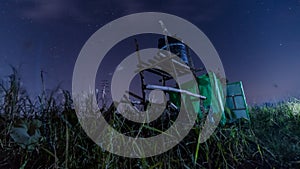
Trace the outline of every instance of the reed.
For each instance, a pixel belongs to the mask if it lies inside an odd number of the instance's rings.
[[[202,122],[198,120],[188,135],[176,146],[170,150],[157,156],[139,159],[133,159],[117,156],[105,151],[91,140],[83,130],[78,122],[71,97],[69,92],[58,88],[54,89],[49,92],[43,90],[37,98],[32,99],[27,95],[26,90],[22,88],[17,70],[13,68],[12,74],[2,81],[0,85],[1,96],[0,109],[0,168],[115,168],[149,168],[153,169],[160,168],[232,168],[298,168],[300,164],[300,101],[296,99],[271,105],[255,106],[250,109],[251,122],[241,121],[222,127],[218,127],[212,136],[204,143],[198,143]],[[176,114],[175,112],[165,111],[163,116],[151,124],[144,125],[131,123],[116,113],[114,109],[110,109],[102,114],[114,128],[123,133],[131,136],[148,137],[159,134],[172,125],[174,118],[169,114]]]

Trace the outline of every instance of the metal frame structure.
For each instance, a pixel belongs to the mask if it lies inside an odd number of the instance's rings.
[[[147,97],[146,91],[149,90],[153,90],[157,89],[161,90],[165,92],[174,92],[181,93],[192,96],[200,98],[200,100],[205,100],[206,98],[207,97],[197,94],[193,93],[189,91],[180,89],[174,87],[166,86],[166,81],[174,79],[172,76],[165,72],[159,69],[153,68],[153,65],[143,65],[139,51],[139,46],[137,41],[135,38],[135,51],[136,51],[139,63],[138,67],[143,67],[142,71],[137,72],[140,76],[142,96],[139,96],[139,95],[129,91],[127,93],[131,96],[139,100],[140,101],[132,101],[130,102],[134,105],[139,104],[139,105],[143,105],[143,108],[144,112],[147,108],[147,105],[149,102],[146,97]],[[179,62],[175,59],[172,59],[172,57],[178,57],[176,56],[170,56],[165,59],[171,59],[172,63],[172,64],[166,67],[163,68],[166,70],[175,70],[175,65],[183,68],[185,69],[180,69],[180,71],[176,73],[182,74],[181,75],[192,72],[195,77],[197,72],[204,70],[203,68],[197,69],[194,68],[194,64],[190,55],[190,53],[188,47],[182,42],[180,42],[180,45],[185,45],[185,46],[187,50],[187,57],[188,63],[186,64]],[[161,87],[160,85],[156,85],[148,84],[145,82],[145,72],[147,72],[160,76],[159,82],[161,83]],[[162,49],[167,49],[170,55],[171,53],[170,45],[167,39],[171,36],[165,36],[164,38],[166,46]],[[163,62],[165,58],[162,57],[158,62]],[[160,63],[152,63],[157,66]],[[189,71],[184,71],[187,70]]]

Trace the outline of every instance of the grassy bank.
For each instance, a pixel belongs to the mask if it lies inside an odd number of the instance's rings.
[[[160,155],[142,159],[130,159],[111,154],[103,150],[87,137],[77,120],[69,92],[55,89],[50,92],[41,91],[41,93],[36,99],[30,99],[27,94],[25,89],[21,88],[19,76],[15,70],[7,80],[2,82],[0,90],[1,95],[0,112],[0,168],[121,168],[210,168],[300,168],[300,101],[297,99],[276,104],[253,107],[250,110],[251,122],[246,122],[242,121],[223,127],[219,127],[209,139],[205,143],[199,144],[197,143],[200,130],[201,121],[198,121],[188,135],[176,146],[170,150]],[[114,119],[113,123],[117,123],[120,127],[124,127],[124,123],[120,122],[120,117],[116,116],[112,110],[103,113],[110,116],[110,119]],[[131,130],[140,131],[140,126],[130,126],[126,125],[127,130]],[[147,131],[149,135],[154,134],[154,131]]]

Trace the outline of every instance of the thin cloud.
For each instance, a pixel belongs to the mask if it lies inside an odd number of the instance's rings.
[[[79,8],[76,4],[75,1],[67,0],[28,0],[22,2],[25,7],[21,9],[21,15],[24,17],[30,18],[34,20],[43,21],[56,20],[60,20],[72,17],[72,18],[76,18],[79,21],[87,21],[89,20]]]
[[[141,1],[133,0],[131,1],[122,1],[124,2],[119,4],[124,11],[128,11],[129,13],[149,11],[165,12],[177,15],[179,14],[181,17],[192,18],[194,22],[195,21],[197,22],[206,21],[211,21],[218,17],[222,14],[224,10],[227,6],[226,2],[228,2],[227,0],[223,1],[210,0],[194,1],[196,0],[186,1],[179,0],[151,1]]]
[[[56,20],[66,19],[70,18],[74,18],[79,21],[83,22],[87,22],[95,20],[95,18],[108,17],[106,13],[108,12],[112,16],[115,12],[119,15],[124,15],[132,13],[141,12],[151,11],[171,13],[176,15],[180,14],[181,17],[185,17],[189,18],[192,16],[194,22],[211,21],[222,14],[223,8],[227,6],[226,3],[228,1],[205,0],[199,1],[194,0],[188,1],[177,0],[155,1],[157,0],[149,1],[140,1],[136,0],[128,1],[120,1],[116,0],[112,1],[105,1],[93,0],[85,1],[81,2],[76,0],[27,0],[22,2],[26,7],[21,9],[22,16],[30,18],[41,21]],[[93,13],[93,11],[99,11],[97,14]]]

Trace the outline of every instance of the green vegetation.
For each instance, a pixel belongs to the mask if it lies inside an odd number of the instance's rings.
[[[30,99],[22,87],[17,71],[13,68],[13,73],[4,81],[0,85],[0,91],[1,95],[0,102],[0,168],[121,168],[149,168],[153,169],[158,168],[252,168],[300,168],[300,101],[296,99],[272,105],[257,106],[250,109],[251,122],[243,121],[217,128],[213,135],[204,143],[198,144],[198,138],[202,121],[198,121],[185,139],[172,149],[160,155],[142,159],[130,159],[111,154],[103,150],[87,137],[77,120],[69,92],[55,89],[48,93],[44,91],[35,99]],[[156,134],[160,130],[155,130],[150,126],[136,126],[127,124],[111,110],[103,113],[111,122],[128,131],[134,131],[148,135]]]

